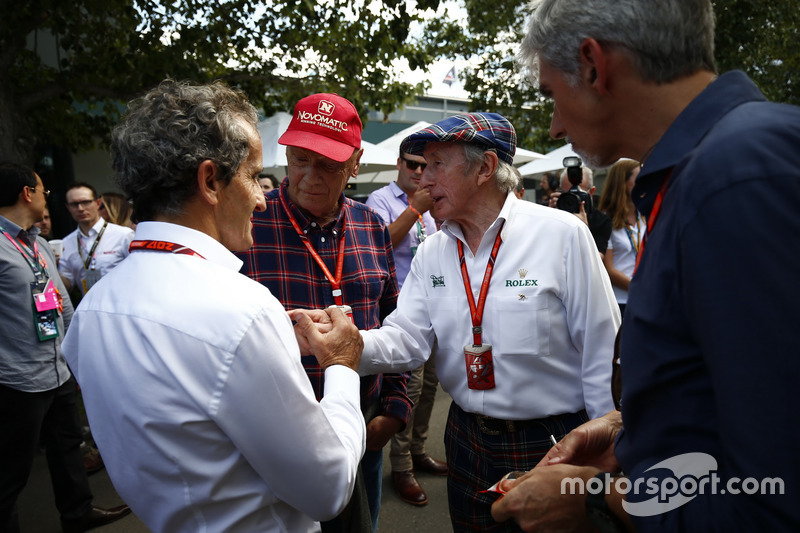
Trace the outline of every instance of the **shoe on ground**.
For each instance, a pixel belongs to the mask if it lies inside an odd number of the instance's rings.
[[[392,483],[395,490],[399,496],[404,502],[417,506],[422,506],[428,504],[428,498],[424,491],[417,481],[412,470],[404,471],[392,471]]]
[[[104,462],[98,450],[89,445],[82,445],[83,459],[83,463],[86,473],[90,475],[104,469]]]
[[[427,454],[421,454],[417,455],[412,455],[412,460],[415,471],[419,471],[439,476],[446,476],[448,473],[448,468],[445,462],[434,459]]]
[[[109,509],[102,509],[94,506],[89,513],[80,519],[72,520],[61,520],[63,533],[81,533],[116,521],[126,516],[132,512],[126,504]]]

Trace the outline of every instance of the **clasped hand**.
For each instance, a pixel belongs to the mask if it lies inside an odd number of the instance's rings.
[[[339,308],[334,307],[323,310],[289,310],[289,317],[295,322],[294,329],[300,350],[302,355],[314,355],[323,369],[335,364],[347,366],[352,369],[357,370],[363,348],[363,341],[357,327],[352,322]]]

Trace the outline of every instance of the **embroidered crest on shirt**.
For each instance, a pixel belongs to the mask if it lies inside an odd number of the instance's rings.
[[[520,293],[518,296],[520,301],[523,301],[527,299],[527,296],[524,294]]]
[[[432,281],[432,286],[433,288],[440,287],[445,287],[445,285],[444,276],[437,276],[431,275],[430,277]]]

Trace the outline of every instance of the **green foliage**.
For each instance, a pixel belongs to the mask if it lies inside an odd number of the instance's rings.
[[[455,26],[444,23],[439,35],[444,42],[442,49],[455,56],[480,58],[479,64],[465,73],[465,87],[472,97],[471,109],[496,111],[506,115],[516,127],[521,145],[544,153],[564,143],[550,139],[548,133],[553,104],[543,100],[535,89],[528,85],[513,57],[524,34],[528,0],[507,0],[503,2],[487,2],[483,0],[463,0],[469,16],[468,35]],[[724,72],[735,69],[743,70],[755,81],[770,100],[800,105],[800,52],[796,44],[800,41],[800,11],[795,0],[715,0],[716,28],[716,55],[718,70]]]
[[[322,91],[342,93],[363,110],[377,110],[387,115],[398,107],[413,101],[425,88],[393,77],[389,65],[393,59],[405,58],[411,68],[425,70],[435,58],[480,58],[478,65],[462,74],[475,110],[497,111],[509,117],[517,128],[521,146],[544,152],[562,143],[548,138],[552,107],[524,79],[514,59],[527,14],[527,0],[459,0],[468,13],[468,27],[442,17],[424,18],[440,6],[440,0],[417,0],[415,10],[403,0],[368,2],[349,0],[75,0],[1,0],[0,11],[0,157],[30,163],[35,144],[53,144],[83,151],[98,144],[118,119],[126,101],[167,77],[203,82],[221,78],[244,90],[265,113],[289,109],[301,96]],[[716,0],[717,30],[716,55],[720,72],[738,68],[747,72],[771,100],[800,104],[800,53],[797,48],[800,16],[795,0]],[[411,36],[410,30],[417,22],[423,30]]]
[[[30,163],[35,144],[53,144],[79,150],[95,147],[118,119],[126,101],[168,77],[204,82],[219,78],[244,90],[265,113],[289,109],[301,96],[324,91],[341,93],[366,112],[367,108],[388,112],[413,100],[424,88],[392,77],[389,67],[391,59],[407,57],[413,68],[427,65],[435,58],[436,42],[427,38],[420,44],[409,38],[408,28],[421,17],[421,11],[406,9],[406,2],[387,0],[377,9],[369,9],[349,0],[279,0],[262,3],[248,0],[78,0],[72,3],[61,0],[1,0],[0,7],[0,80],[0,116],[7,108],[10,123],[0,129],[0,158],[10,158]],[[440,0],[419,2],[423,8],[436,9]]]

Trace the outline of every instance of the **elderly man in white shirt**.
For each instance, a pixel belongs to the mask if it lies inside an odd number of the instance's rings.
[[[167,80],[132,104],[126,117],[113,133],[114,164],[119,185],[134,202],[139,223],[130,257],[96,284],[83,300],[62,347],[82,389],[90,423],[115,488],[153,532],[312,532],[320,530],[319,522],[337,515],[350,499],[360,459],[365,451],[365,424],[360,409],[359,379],[356,370],[362,343],[357,330],[339,309],[329,311],[337,328],[316,354],[325,374],[325,397],[318,403],[303,367],[289,316],[265,287],[238,273],[242,263],[231,252],[251,247],[252,212],[265,209],[265,198],[258,184],[262,150],[256,127],[256,112],[244,95],[221,84],[193,85]],[[301,316],[298,327],[314,327]]]
[[[490,112],[453,116],[407,137],[402,144],[403,152],[424,155],[427,165],[419,186],[429,189],[435,218],[444,220],[441,230],[420,245],[399,297],[398,306],[379,329],[361,332],[365,343],[360,373],[395,371],[420,365],[436,346],[437,374],[443,388],[453,397],[445,437],[449,471],[448,493],[453,531],[519,531],[513,523],[497,524],[489,511],[498,494],[482,492],[510,471],[530,470],[557,440],[589,418],[602,416],[614,408],[610,385],[614,339],[621,320],[611,286],[587,226],[573,215],[517,199],[513,192],[517,177],[511,168],[516,142],[514,128],[504,117]],[[308,313],[323,322],[318,313]]]

